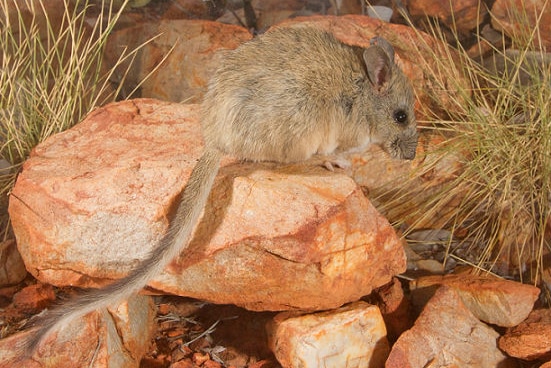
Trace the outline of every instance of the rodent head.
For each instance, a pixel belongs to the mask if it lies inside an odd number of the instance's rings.
[[[392,157],[411,160],[415,157],[418,138],[416,127],[416,120],[413,107],[414,103],[414,96],[413,89],[408,79],[394,62],[394,50],[388,42],[379,36],[371,40],[371,46],[363,51],[363,59],[365,63],[368,79],[365,83],[363,101],[366,101],[365,110],[366,117],[370,125],[370,134],[372,142],[380,144]]]

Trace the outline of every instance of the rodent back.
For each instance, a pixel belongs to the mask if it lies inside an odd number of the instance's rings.
[[[348,107],[342,104],[343,99],[353,101],[360,93],[357,80],[365,77],[360,60],[351,48],[339,42],[331,34],[311,28],[286,28],[273,30],[241,46],[229,54],[212,78],[203,103],[203,129],[206,142],[227,153],[249,160],[266,160],[286,162],[304,160],[316,152],[331,153],[339,144],[341,133],[349,114]],[[368,132],[366,128],[363,139],[367,139]]]
[[[252,40],[229,53],[211,80],[204,99],[202,121],[205,140],[207,144],[229,154],[245,159],[256,161],[301,161],[316,153],[330,153],[337,149],[346,150],[365,146],[374,141],[382,144],[395,157],[401,156],[388,142],[395,140],[407,127],[415,129],[413,110],[413,94],[406,78],[388,56],[387,60],[389,73],[383,85],[377,85],[368,77],[376,68],[357,48],[345,45],[325,31],[309,27],[293,27],[276,29]],[[408,124],[396,124],[394,117],[396,110],[406,111],[409,117]]]

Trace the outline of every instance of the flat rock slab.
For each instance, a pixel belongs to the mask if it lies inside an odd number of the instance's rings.
[[[392,276],[405,270],[405,257],[402,245],[388,221],[378,213],[356,184],[345,175],[328,171],[314,164],[288,165],[241,163],[226,159],[217,178],[203,217],[198,226],[190,246],[149,285],[154,291],[198,298],[217,303],[231,303],[254,310],[329,309],[357,299],[391,280]],[[99,287],[125,275],[154,248],[166,229],[182,189],[202,150],[202,144],[197,105],[185,105],[142,99],[112,104],[98,109],[72,129],[52,137],[35,149],[26,163],[13,191],[9,209],[19,249],[28,270],[41,281],[59,286]]]

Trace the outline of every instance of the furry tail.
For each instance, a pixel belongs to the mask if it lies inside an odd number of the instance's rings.
[[[219,168],[222,153],[215,149],[207,149],[194,168],[184,190],[174,219],[171,223],[167,232],[156,248],[153,249],[148,258],[143,261],[125,277],[103,288],[87,292],[62,304],[47,312],[32,323],[36,329],[23,346],[27,353],[32,353],[44,339],[48,335],[55,330],[64,326],[73,320],[95,310],[123,300],[142,289],[150,280],[161,272],[181,251],[187,247],[196,224],[206,203]]]

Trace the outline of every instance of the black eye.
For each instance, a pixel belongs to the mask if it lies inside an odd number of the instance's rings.
[[[408,117],[407,113],[403,110],[400,109],[395,111],[393,117],[396,123],[403,124],[407,122],[408,121]]]

